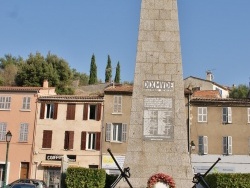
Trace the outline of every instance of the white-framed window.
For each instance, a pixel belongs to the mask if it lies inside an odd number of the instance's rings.
[[[0,141],[4,141],[7,139],[5,139],[7,131],[7,123],[3,122],[0,122]]]
[[[199,146],[199,154],[203,155],[208,154],[208,137],[206,136],[199,136],[198,140]]]
[[[116,95],[114,96],[113,107],[113,113],[122,113],[122,96],[120,95]]]
[[[21,122],[20,127],[19,142],[27,142],[28,140],[28,123],[22,123]]]
[[[10,109],[11,98],[12,97],[2,96],[0,98],[0,109],[4,110],[8,109],[6,110]]]
[[[226,136],[224,137],[223,138],[223,154],[226,155],[231,155],[232,153],[232,136]]]
[[[106,128],[106,141],[117,142],[126,142],[127,138],[127,124],[119,123],[107,123]]]
[[[86,136],[87,136],[86,149],[89,150],[95,150],[96,148],[96,137],[97,139],[96,133],[92,133],[88,132]]]
[[[207,122],[207,107],[198,107],[198,122]]]
[[[250,123],[250,108],[247,108],[248,119],[248,123]]]
[[[232,111],[231,107],[224,107],[222,108],[223,114],[223,123],[226,123],[224,124],[228,123],[232,123]]]
[[[31,98],[29,97],[23,97],[23,101],[22,108],[24,110],[30,110],[30,102]]]

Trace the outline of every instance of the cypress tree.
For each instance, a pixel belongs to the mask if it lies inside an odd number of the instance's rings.
[[[112,78],[112,68],[110,56],[108,54],[107,66],[106,64],[105,75],[105,83],[110,82]]]
[[[114,82],[116,83],[120,83],[120,67],[119,60],[116,67],[116,72]]]
[[[89,79],[89,85],[96,84],[97,82],[97,67],[95,61],[95,56],[93,53],[91,60],[90,72]]]

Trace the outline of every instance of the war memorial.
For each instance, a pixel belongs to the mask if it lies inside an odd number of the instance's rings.
[[[141,5],[140,21],[134,79],[134,84],[128,141],[128,145],[125,160],[124,167],[129,167],[131,175],[129,180],[133,188],[144,188],[153,186],[158,187],[164,187],[189,188],[193,186],[192,181],[193,173],[188,152],[187,130],[186,123],[182,66],[178,17],[177,0],[142,0]],[[129,187],[126,181],[120,181],[116,187],[123,188]],[[165,183],[156,183],[160,181]]]

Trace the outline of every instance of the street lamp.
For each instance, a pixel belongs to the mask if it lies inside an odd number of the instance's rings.
[[[10,131],[8,131],[6,135],[6,139],[7,145],[6,154],[5,169],[4,178],[3,187],[6,188],[7,173],[8,159],[9,146],[10,140],[11,142],[12,135]]]

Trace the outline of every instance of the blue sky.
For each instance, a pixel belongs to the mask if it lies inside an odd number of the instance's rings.
[[[60,0],[44,0],[40,1],[28,0],[10,0],[6,1],[0,1],[0,58],[7,54],[11,54],[16,57],[20,56],[27,60],[29,54],[39,52],[46,56],[49,51],[65,59],[69,64],[71,68],[74,68],[83,73],[89,74],[90,64],[92,54],[95,54],[98,71],[98,77],[103,80],[105,76],[105,69],[107,62],[107,56],[110,55],[113,68],[120,62],[121,70],[121,77],[122,81],[133,81],[135,64],[138,32],[141,0],[76,0],[72,1]],[[250,76],[250,13],[249,9],[250,5],[250,0],[178,0],[183,70],[183,77],[194,76],[201,78],[205,78],[206,70],[211,70],[214,75],[214,81],[220,84],[230,86],[233,84],[248,84]],[[116,71],[113,70],[113,77]]]

